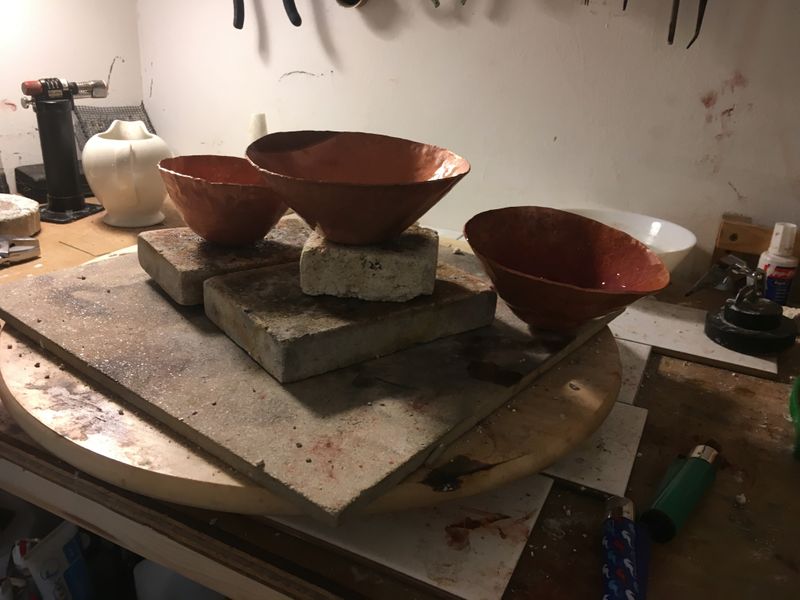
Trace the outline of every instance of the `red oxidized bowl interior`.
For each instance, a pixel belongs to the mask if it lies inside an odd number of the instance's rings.
[[[533,326],[544,329],[565,330],[573,329],[589,319],[603,315],[626,306],[640,297],[660,291],[669,283],[669,273],[659,258],[643,244],[625,233],[594,220],[567,212],[545,207],[523,206],[486,211],[472,218],[465,226],[465,234],[476,255],[480,258],[498,293],[518,316]]]
[[[270,134],[252,143],[246,153],[251,162],[260,169],[266,184],[280,199],[312,225],[316,225],[325,237],[339,243],[359,245],[379,243],[396,237],[417,220],[450,191],[455,184],[469,172],[470,166],[467,160],[444,148],[394,137],[361,132],[293,131]]]
[[[263,238],[286,212],[286,207],[266,186],[260,173],[248,160],[240,157],[208,155],[191,155],[164,159],[159,164],[159,169],[170,196],[189,227],[196,233],[208,241],[222,245],[235,246],[251,244]]]

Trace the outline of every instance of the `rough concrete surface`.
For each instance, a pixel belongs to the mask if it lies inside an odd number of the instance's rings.
[[[203,282],[211,277],[228,273],[298,261],[302,247],[311,231],[303,221],[295,217],[284,217],[261,242],[248,246],[231,248],[209,243],[186,227],[150,231],[141,233],[138,238],[138,254],[140,265],[171,298],[181,305],[195,305],[203,303]]]
[[[23,237],[32,236],[41,230],[40,220],[39,202],[22,196],[10,194],[0,194],[0,235],[7,235]]]
[[[440,444],[447,445],[503,404],[576,346],[576,340],[556,336],[536,337],[500,303],[495,322],[489,327],[415,346],[404,351],[292,384],[281,385],[209,321],[200,307],[183,307],[168,301],[131,255],[5,284],[0,299],[0,316],[14,329],[242,473],[282,495],[309,514],[332,523],[391,488],[422,464]]]
[[[438,250],[438,234],[433,230],[417,226],[413,226],[396,239],[380,245],[352,246],[330,242],[317,232],[312,233],[305,245],[300,260],[300,284],[303,292],[310,295],[328,295],[345,298],[355,298],[371,301],[405,302],[421,295],[433,294],[436,277]]]
[[[413,345],[489,325],[494,319],[496,296],[487,284],[472,275],[445,265],[439,266],[434,295],[420,297],[405,303],[370,302],[326,296],[308,296],[301,290],[296,265],[292,264],[213,277],[205,282],[205,314],[274,377],[284,383],[300,380],[398,351]]]

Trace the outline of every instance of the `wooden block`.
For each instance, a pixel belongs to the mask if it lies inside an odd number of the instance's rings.
[[[496,296],[487,283],[452,267],[442,265],[438,270],[434,294],[403,303],[371,302],[346,298],[307,296],[301,289],[297,263],[279,267],[266,268],[220,276],[207,280],[204,291],[206,315],[275,378],[284,383],[300,380],[395,352],[413,345],[489,325],[494,319]]]
[[[763,227],[749,223],[724,219],[721,223],[718,233],[712,260],[715,262],[725,254],[730,253],[754,255],[759,255],[769,247],[773,231],[772,228]],[[800,257],[800,235],[795,242],[794,255]]]
[[[662,302],[651,298],[645,298],[628,307],[623,314],[610,323],[609,327],[614,335],[620,339],[651,345],[656,352],[753,375],[775,378],[778,372],[777,358],[752,356],[735,352],[715,343],[706,336],[704,331],[706,311],[684,306]]]
[[[304,512],[332,523],[387,491],[422,464],[440,444],[446,446],[528,386],[530,382],[604,328],[607,320],[589,322],[576,336],[537,338],[501,304],[491,327],[415,346],[402,352],[284,386],[279,384],[210,322],[200,309],[168,303],[133,257],[129,255],[5,285],[0,296],[0,316],[22,334],[208,452],[293,503]]]
[[[294,218],[283,218],[270,232],[266,238],[255,244],[240,248],[230,248],[208,243],[188,228],[174,228],[149,231],[138,234],[138,256],[140,265],[171,298],[181,305],[195,305],[203,303],[203,284],[205,280],[215,276],[252,269],[295,262],[299,260],[301,249],[311,231],[302,220]]]
[[[606,420],[594,434],[573,452],[544,471],[547,475],[611,495],[625,496],[629,478],[637,453],[647,414],[645,409],[619,402],[614,407]]]
[[[533,475],[489,492],[429,509],[420,509],[385,515],[361,516],[336,528],[330,528],[306,518],[273,519],[295,530],[377,563],[460,598],[474,600],[500,600],[505,590],[534,525],[552,487],[552,479],[538,475]]]

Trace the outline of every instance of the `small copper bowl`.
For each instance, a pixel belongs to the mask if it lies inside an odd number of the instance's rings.
[[[191,155],[163,159],[158,166],[168,192],[188,226],[207,241],[226,246],[241,246],[251,244],[263,238],[285,213],[287,207],[266,187],[258,170],[247,159],[231,156]]]
[[[398,236],[445,196],[471,169],[467,160],[444,148],[382,135],[354,132],[295,131],[269,134],[253,142],[247,149],[247,156],[261,171],[268,187],[275,195],[312,225],[316,225],[327,239],[343,244],[358,245],[377,244]]]
[[[669,284],[669,273],[660,259],[643,244],[625,233],[594,220],[571,213],[544,207],[522,206],[486,211],[475,216],[465,224],[465,235],[476,256],[480,259],[500,296],[517,316],[534,328],[557,331],[572,331],[588,320],[621,309],[641,297],[658,292]]]

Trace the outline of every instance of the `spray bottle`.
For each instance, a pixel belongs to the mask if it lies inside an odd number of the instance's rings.
[[[798,264],[798,258],[794,256],[794,248],[797,226],[792,223],[781,222],[775,224],[770,244],[769,249],[761,254],[758,263],[758,268],[764,270],[766,274],[764,297],[781,305],[786,304],[792,283],[796,273]]]

